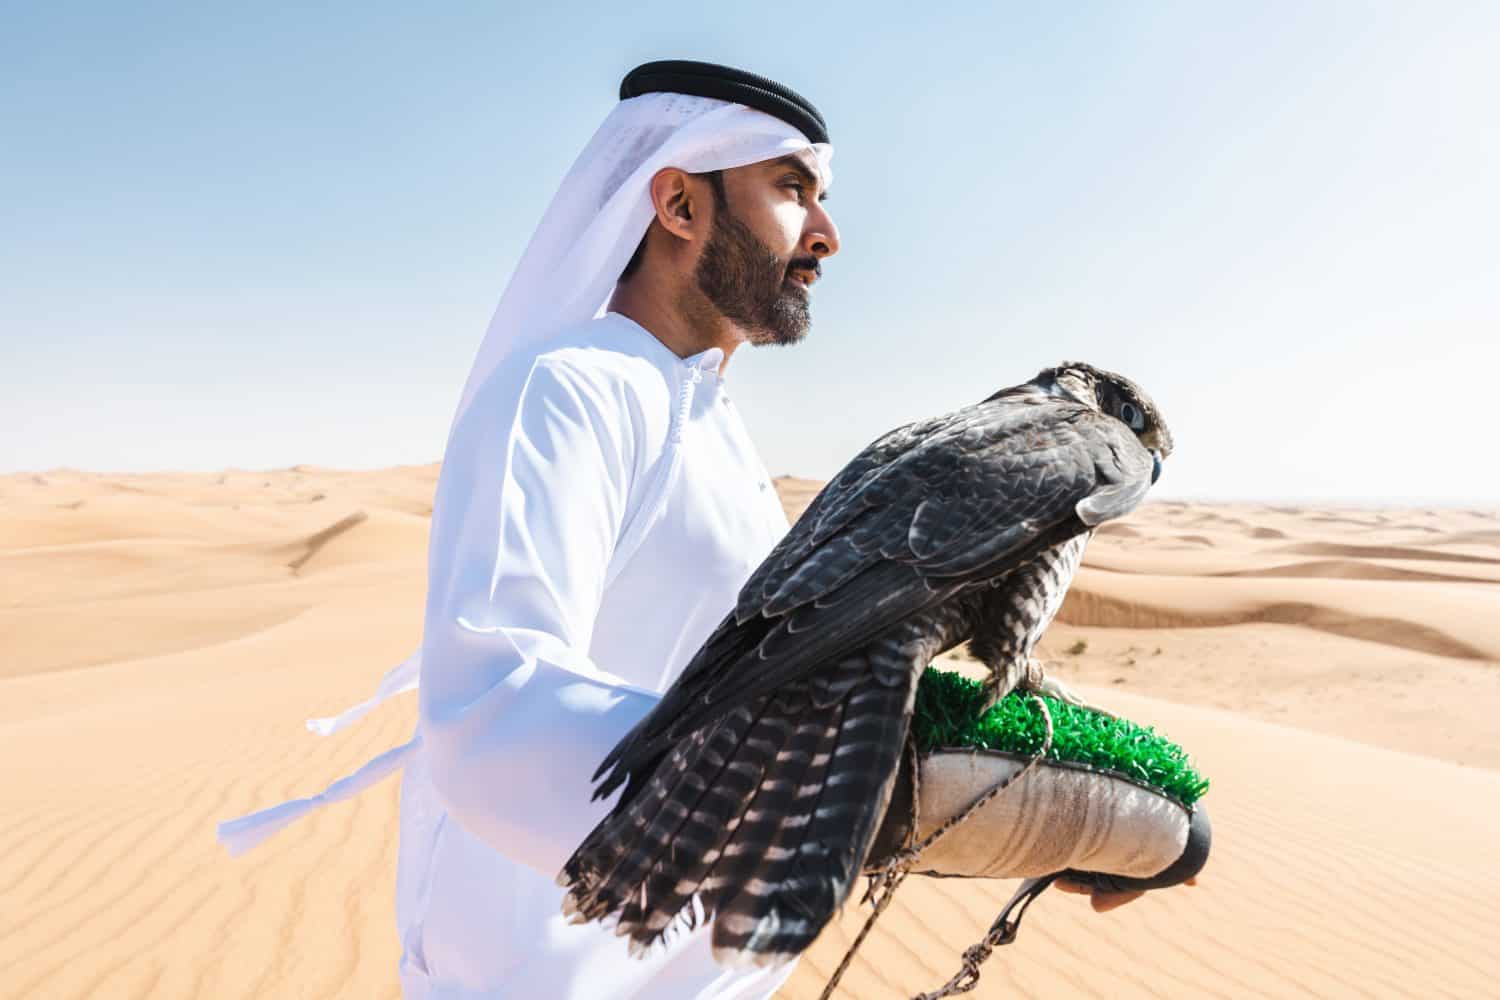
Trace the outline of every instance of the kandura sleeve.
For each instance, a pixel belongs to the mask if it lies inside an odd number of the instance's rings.
[[[614,801],[592,801],[592,773],[604,756],[655,703],[658,695],[601,671],[586,655],[611,556],[627,516],[637,440],[617,405],[572,369],[543,359],[530,372],[511,433],[499,497],[473,497],[471,516],[496,518],[481,560],[466,552],[465,561],[489,572],[471,572],[437,603],[430,601],[424,636],[419,722],[434,787],[452,817],[496,850],[551,877]]]

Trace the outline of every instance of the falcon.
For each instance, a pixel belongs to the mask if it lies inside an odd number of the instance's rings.
[[[650,713],[610,752],[594,775],[596,800],[625,785],[619,801],[566,862],[557,882],[565,888],[564,910],[577,922],[610,919],[638,954],[673,929],[710,921],[715,958],[732,966],[777,964],[805,950],[848,897],[888,805],[908,731],[918,679],[935,655],[964,642],[986,667],[992,700],[1020,685],[1076,698],[1043,676],[1031,650],[1061,605],[1093,529],[1138,507],[1172,449],[1172,437],[1153,403],[1138,384],[1084,363],[1065,363],[967,408],[896,429],[873,442],[832,479],[744,585],[734,607]]]

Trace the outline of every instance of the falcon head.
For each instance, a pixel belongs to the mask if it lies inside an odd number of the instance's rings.
[[[1156,460],[1152,482],[1159,476],[1162,462],[1171,454],[1173,443],[1171,434],[1153,401],[1139,385],[1120,375],[1080,362],[1065,362],[1058,366],[1044,370],[1030,383],[1052,395],[1069,397],[1081,404],[1118,420],[1129,428]]]

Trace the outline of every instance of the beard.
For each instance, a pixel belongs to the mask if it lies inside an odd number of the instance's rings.
[[[699,290],[723,316],[746,331],[751,344],[795,344],[805,337],[810,325],[810,296],[807,288],[789,277],[793,267],[818,273],[821,267],[813,256],[783,259],[762,241],[721,202],[717,207],[713,229],[696,266],[694,277]]]

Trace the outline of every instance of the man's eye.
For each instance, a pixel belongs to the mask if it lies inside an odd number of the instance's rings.
[[[801,181],[789,183],[783,186],[796,191],[799,202],[805,200],[806,194],[806,187]]]

